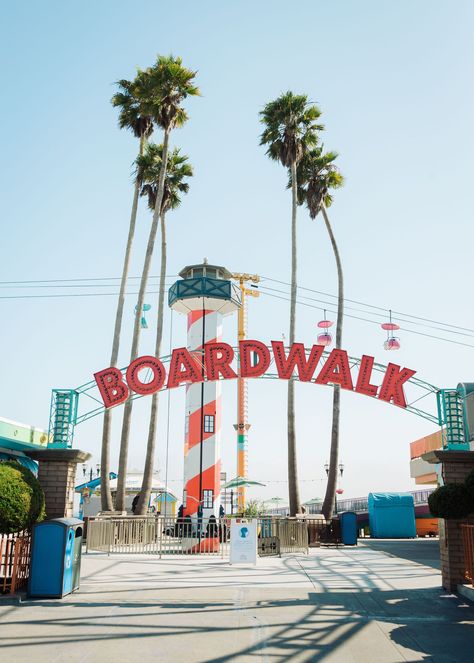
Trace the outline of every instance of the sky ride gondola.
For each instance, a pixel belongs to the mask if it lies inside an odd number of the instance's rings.
[[[387,338],[383,345],[384,349],[388,351],[396,350],[400,349],[400,340],[398,337],[394,336],[394,332],[400,329],[400,326],[392,321],[392,312],[393,311],[389,310],[389,322],[381,323],[381,328],[387,332]]]
[[[151,305],[145,303],[142,308],[142,313],[143,313],[140,320],[140,325],[141,329],[148,329],[148,324],[146,318],[145,313],[151,309]],[[137,306],[136,305],[134,310],[136,315],[137,310]]]
[[[326,317],[326,310],[324,310],[324,319],[319,321],[317,324],[318,328],[322,329],[323,331],[319,333],[317,337],[317,341],[319,345],[328,346],[332,343],[332,336],[329,332],[328,329],[333,325],[333,321],[327,320]]]

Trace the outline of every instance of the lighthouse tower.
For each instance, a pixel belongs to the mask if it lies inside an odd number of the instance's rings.
[[[221,429],[221,385],[219,381],[208,381],[186,385],[184,460],[183,516],[190,515],[196,525],[200,516],[205,524],[211,515],[219,516],[221,457],[220,445]],[[203,346],[207,343],[219,341],[222,336],[222,320],[224,316],[232,313],[239,308],[241,301],[240,289],[230,279],[232,274],[222,266],[210,265],[205,258],[204,263],[185,267],[179,274],[181,278],[169,289],[169,305],[172,309],[187,315],[187,349],[195,354],[203,352]]]

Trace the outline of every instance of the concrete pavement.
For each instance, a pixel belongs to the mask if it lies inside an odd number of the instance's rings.
[[[398,542],[374,542],[368,542],[355,548],[313,549],[310,554],[260,559],[257,567],[230,566],[226,560],[209,557],[158,558],[142,555],[138,556],[90,554],[83,558],[83,573],[80,591],[62,600],[27,600],[19,605],[0,605],[0,655],[2,661],[74,662],[142,661],[163,661],[193,663],[236,661],[327,661],[333,663],[387,663],[403,661],[459,662],[472,660],[474,648],[474,606],[441,590],[439,571],[431,565],[396,556]],[[437,541],[416,540],[412,552],[413,559],[432,559]]]

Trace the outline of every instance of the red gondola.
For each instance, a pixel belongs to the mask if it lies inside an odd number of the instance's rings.
[[[387,338],[383,345],[384,349],[388,351],[396,350],[400,349],[400,342],[399,338],[394,336],[392,332],[399,330],[400,326],[392,321],[392,312],[393,311],[389,310],[389,322],[381,323],[381,328],[387,332]]]
[[[324,309],[324,320],[320,320],[317,324],[319,328],[325,330],[317,335],[317,341],[319,345],[328,346],[332,343],[332,336],[327,330],[333,325],[333,321],[327,320],[326,317],[326,312]]]

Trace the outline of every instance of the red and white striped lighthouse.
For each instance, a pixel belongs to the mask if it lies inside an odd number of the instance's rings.
[[[196,524],[201,506],[203,526],[211,515],[219,516],[220,498],[221,446],[221,385],[219,381],[204,382],[188,384],[186,388],[184,460],[183,516],[190,515]],[[182,280],[177,281],[169,290],[169,305],[175,310],[187,314],[187,348],[203,365],[203,349],[205,344],[222,340],[222,317],[235,311],[240,305],[240,291],[230,280],[231,274],[221,266],[209,265],[206,261],[202,264],[185,267],[180,273]]]

